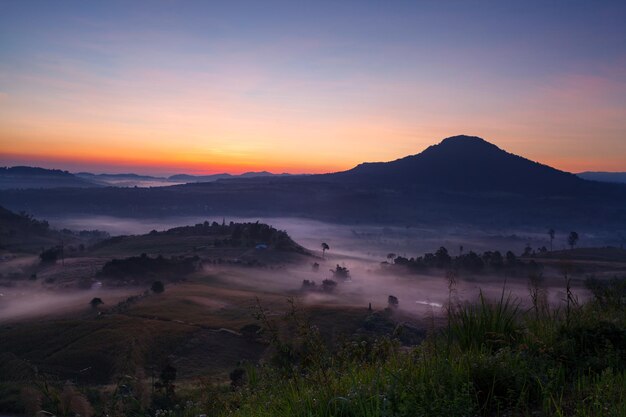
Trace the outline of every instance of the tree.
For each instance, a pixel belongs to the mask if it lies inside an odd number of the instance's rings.
[[[394,309],[398,308],[399,302],[398,298],[392,295],[389,295],[388,298],[388,307]]]
[[[570,247],[573,250],[574,247],[577,243],[579,239],[579,236],[577,232],[572,231],[569,235],[567,240]]]
[[[554,250],[553,249],[553,242],[555,235],[555,230],[551,228],[551,229],[548,230],[548,234],[550,239],[550,251]]]
[[[245,385],[246,379],[246,372],[244,368],[235,368],[229,375],[231,382],[231,387],[234,388],[239,388]]]
[[[62,252],[62,250],[60,246],[56,246],[45,250],[39,255],[42,264],[43,263],[55,263],[58,259]]]
[[[89,303],[92,308],[95,309],[100,305],[104,304],[100,297],[94,297]]]
[[[451,263],[451,258],[446,248],[445,247],[441,247],[435,252],[436,266],[439,268],[443,268],[447,266]]]
[[[331,269],[330,271],[333,275],[333,277],[341,279],[345,281],[350,279],[350,273],[347,267],[343,267],[337,264],[335,270]]]
[[[517,261],[517,259],[515,255],[512,251],[507,251],[506,256],[506,262],[507,266],[512,267],[516,265]]]
[[[396,258],[396,254],[394,253],[388,253],[387,255],[387,259],[390,261]]]
[[[329,245],[327,243],[323,242],[322,241],[321,246],[323,253],[323,259],[325,256],[325,251],[330,249]]]
[[[172,366],[168,363],[161,371],[159,380],[154,385],[157,390],[162,391],[164,390],[166,396],[169,400],[173,400],[175,396],[175,387],[174,383],[176,379],[177,375],[177,370]]]
[[[322,281],[322,290],[326,292],[333,292],[335,289],[337,285],[337,282],[333,280],[329,279],[326,279]]]
[[[155,281],[151,286],[151,290],[155,293],[159,294],[164,292],[164,284],[160,281]]]

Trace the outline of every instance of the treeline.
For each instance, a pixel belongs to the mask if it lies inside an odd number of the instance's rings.
[[[48,221],[41,221],[36,219],[31,215],[24,212],[15,213],[0,206],[0,235],[15,236],[18,234],[46,234],[50,229]]]
[[[178,257],[166,258],[160,255],[156,257],[150,257],[143,253],[141,256],[131,257],[123,259],[114,259],[107,262],[97,274],[98,277],[108,278],[112,278],[120,280],[130,278],[140,281],[149,281],[157,277],[164,278],[171,280],[178,280],[198,270],[202,265],[200,258],[196,256],[192,257]]]
[[[306,250],[294,242],[285,231],[279,230],[267,224],[256,222],[241,223],[229,222],[231,223],[221,222],[223,223],[205,221],[204,223],[199,223],[193,226],[182,226],[167,230],[163,232],[151,231],[149,235],[156,236],[160,235],[169,236],[215,236],[214,240],[215,246],[247,246],[252,247],[260,244],[270,246],[282,250],[289,250],[304,251]]]
[[[462,253],[457,256],[451,256],[445,247],[441,247],[433,253],[427,253],[422,256],[408,258],[391,254],[388,257],[392,263],[384,262],[384,266],[400,267],[413,272],[425,272],[431,269],[448,269],[461,270],[476,273],[492,271],[498,272],[505,271],[512,273],[534,271],[542,267],[533,260],[529,262],[523,262],[511,251],[507,251],[504,255],[499,251],[486,251],[482,253],[478,253],[471,251],[466,253]]]
[[[258,245],[263,245],[280,250],[300,252],[305,253],[305,249],[293,241],[288,234],[284,231],[279,230],[267,224],[256,222],[237,223],[233,222],[225,223],[211,222],[205,221],[205,222],[190,226],[176,227],[163,232],[151,231],[149,235],[186,236],[214,236],[214,246],[254,247]]]

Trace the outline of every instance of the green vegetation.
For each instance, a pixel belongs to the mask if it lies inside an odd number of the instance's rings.
[[[188,253],[197,253],[202,254],[208,251],[213,255],[218,255],[223,252],[226,258],[229,255],[240,256],[247,251],[256,249],[263,250],[267,249],[306,255],[308,251],[293,241],[285,231],[280,231],[269,225],[257,222],[220,224],[206,221],[192,226],[177,227],[161,232],[154,230],[147,234],[135,236],[117,236],[98,243],[91,248],[91,253],[98,255],[108,255],[120,253],[140,253],[144,252],[156,254],[165,253],[177,254]]]
[[[256,416],[502,416],[506,415],[579,416],[625,416],[626,410],[626,313],[619,303],[593,302],[571,309],[567,318],[567,310],[542,308],[540,314],[523,311],[515,300],[503,294],[499,300],[490,302],[481,296],[478,304],[449,308],[450,327],[439,333],[435,332],[423,343],[409,352],[399,351],[394,339],[352,340],[333,352],[327,351],[318,340],[315,328],[300,324],[295,352],[293,346],[274,340],[278,353],[291,358],[290,365],[248,368],[248,384],[225,395],[223,415]],[[613,281],[611,285],[624,285],[622,281]]]
[[[40,253],[46,248],[55,247],[59,245],[65,245],[68,253],[77,252],[82,245],[83,249],[86,244],[92,244],[108,237],[108,233],[96,230],[75,232],[67,229],[59,230],[52,229],[46,220],[39,220],[24,212],[15,213],[0,206],[0,250],[5,250],[13,252]]]
[[[391,336],[354,336],[331,344],[308,314],[291,302],[285,316],[280,319],[259,304],[256,309],[262,337],[270,347],[266,362],[260,365],[243,364],[230,373],[231,384],[211,382],[176,383],[176,369],[168,363],[158,370],[153,392],[133,376],[120,377],[115,388],[97,398],[91,391],[61,384],[34,385],[60,395],[65,391],[90,402],[95,412],[111,415],[192,416],[198,415],[255,417],[272,416],[587,416],[617,417],[626,415],[626,316],[623,292],[625,278],[599,283],[592,280],[588,284],[594,298],[582,306],[572,302],[568,308],[550,307],[536,293],[532,298],[534,308],[523,310],[519,301],[503,292],[497,300],[488,300],[481,294],[477,304],[449,305],[447,311],[448,326],[433,328],[422,343],[408,350],[399,346],[400,329]],[[40,395],[41,406],[63,415],[72,415],[73,411],[60,408],[44,395]]]
[[[436,269],[462,271],[473,273],[495,273],[513,276],[524,276],[540,269],[541,265],[537,264],[534,260],[527,262],[521,260],[510,250],[503,255],[500,251],[487,251],[481,254],[471,251],[463,254],[462,247],[458,256],[451,256],[445,247],[441,247],[434,253],[427,253],[423,256],[408,258],[389,253],[387,257],[392,264],[384,261],[383,266],[420,274]],[[535,255],[530,247],[523,255],[529,257]],[[539,253],[545,252],[542,247]]]
[[[202,264],[200,258],[196,256],[192,257],[178,257],[166,258],[160,255],[154,258],[142,254],[141,256],[125,258],[126,259],[113,259],[105,264],[97,276],[101,278],[110,278],[118,280],[129,279],[137,279],[141,278],[145,281],[155,277],[166,277],[172,280],[178,280],[198,270]]]

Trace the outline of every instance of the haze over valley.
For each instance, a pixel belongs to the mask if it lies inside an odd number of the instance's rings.
[[[485,2],[394,2],[117,1],[104,2],[25,0],[0,2],[0,417],[626,417],[626,4],[622,1]]]

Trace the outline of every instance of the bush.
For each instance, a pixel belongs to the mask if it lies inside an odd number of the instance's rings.
[[[164,289],[164,284],[160,281],[156,281],[152,283],[151,288],[152,291],[157,294],[163,293],[165,288]]]
[[[56,262],[62,254],[62,249],[60,246],[56,246],[45,250],[39,255],[41,262],[41,263],[45,264],[56,263]]]

